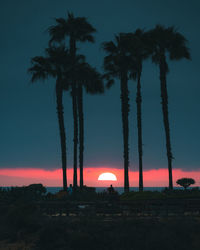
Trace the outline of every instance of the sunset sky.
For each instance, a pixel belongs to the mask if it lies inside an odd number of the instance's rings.
[[[13,169],[0,169],[0,180],[1,186],[19,186],[28,185],[31,183],[41,183],[46,186],[56,187],[58,186],[62,187],[62,170],[60,169],[51,170],[30,168],[17,168]],[[88,186],[103,187],[107,187],[111,185],[111,184],[115,187],[122,187],[124,184],[123,169],[111,168],[110,167],[88,168],[86,167],[84,171],[84,183]],[[147,170],[143,172],[144,178],[144,187],[168,187],[168,173],[167,169],[159,169],[153,170]],[[173,172],[174,180],[185,177],[191,178],[195,178],[198,182],[194,186],[199,186],[200,175],[200,171],[184,171],[180,169],[175,169]],[[108,181],[98,181],[99,175],[108,172],[113,173],[117,179],[116,181],[106,180]],[[130,170],[129,175],[131,186],[138,186],[139,173],[131,171]],[[68,173],[68,184],[73,183],[73,170],[69,168]],[[176,185],[175,180],[173,185]]]
[[[2,0],[0,4],[0,28],[1,32],[0,47],[0,178],[0,186],[23,185],[39,182],[49,186],[62,186],[62,180],[59,133],[56,112],[55,81],[52,79],[32,85],[27,70],[30,66],[30,59],[35,56],[44,55],[44,50],[47,46],[49,38],[47,30],[49,26],[54,25],[54,17],[66,17],[68,11],[73,12],[75,16],[85,16],[88,20],[97,30],[95,36],[96,44],[78,44],[79,52],[86,55],[87,61],[103,72],[103,59],[105,55],[101,47],[102,42],[112,40],[115,34],[119,32],[133,32],[138,28],[151,29],[158,23],[167,26],[174,25],[188,40],[192,61],[169,62],[170,71],[167,78],[169,98],[169,113],[171,132],[174,174],[174,182],[181,177],[190,177],[196,179],[196,184],[200,187],[200,159],[199,155],[200,143],[200,97],[200,82],[199,67],[200,49],[199,18],[200,4],[199,0],[169,0],[165,1],[157,0],[104,0],[100,1],[88,0]],[[113,185],[118,186],[123,186],[123,165],[122,130],[119,81],[116,80],[116,84],[103,95],[97,96],[84,95],[85,133],[85,181],[86,185],[101,186],[109,184],[97,181],[99,174],[109,172],[116,174],[117,180]],[[160,100],[159,70],[150,60],[145,62],[142,76],[143,116],[144,182],[144,186],[168,186],[167,163],[164,132]],[[138,166],[136,116],[136,106],[135,102],[136,86],[135,82],[129,81],[130,97],[130,186],[138,186]],[[68,171],[68,183],[72,182],[73,135],[72,102],[69,93],[65,93],[64,98],[65,119],[67,139]]]

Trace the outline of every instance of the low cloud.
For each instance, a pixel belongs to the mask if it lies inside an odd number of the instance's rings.
[[[5,168],[0,170],[0,186],[19,186],[28,185],[32,183],[41,183],[46,186],[62,186],[62,170],[60,169],[50,170],[34,168]],[[118,187],[123,186],[123,176],[124,172],[123,169],[120,169],[108,167],[104,167],[94,168],[86,167],[84,170],[84,184],[90,186],[94,186],[98,187],[103,186],[108,186],[111,184]],[[168,169],[151,169],[143,172],[144,180],[144,187],[168,187]],[[176,180],[183,177],[188,177],[196,179],[196,186],[200,186],[200,171],[185,171],[181,169],[173,169],[173,176],[174,184],[176,187]],[[100,174],[106,172],[110,172],[116,175],[117,181],[114,182],[110,181],[97,181]],[[139,175],[138,171],[129,171],[129,178],[130,186],[138,186]],[[73,183],[73,170],[71,167],[67,172],[68,185]],[[79,174],[78,179],[79,181]]]

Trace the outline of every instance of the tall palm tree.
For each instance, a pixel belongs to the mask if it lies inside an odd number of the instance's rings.
[[[60,47],[58,48],[50,48],[46,49],[46,57],[41,56],[37,56],[33,58],[32,58],[31,62],[32,66],[28,69],[28,71],[32,76],[31,81],[34,82],[38,80],[44,80],[48,79],[49,76],[56,78],[56,97],[57,109],[57,113],[59,128],[61,144],[62,165],[63,175],[63,188],[66,192],[67,188],[67,166],[66,143],[66,138],[64,122],[63,111],[63,105],[62,101],[63,95],[63,82],[62,78],[63,66],[66,62],[66,61],[68,57],[68,65],[69,63],[69,57],[65,48],[64,47]]]
[[[120,34],[115,36],[114,42],[112,41],[103,43],[103,47],[107,55],[104,59],[104,69],[106,73],[105,76],[109,81],[108,83],[108,87],[112,86],[113,82],[113,78],[117,78],[120,79],[121,100],[122,120],[123,133],[124,155],[123,153],[124,161],[124,191],[127,192],[129,191],[129,178],[128,174],[129,168],[129,118],[128,120],[129,112],[129,99],[128,80],[129,72],[132,66],[132,60],[129,53],[127,51],[127,40],[124,34]]]
[[[164,124],[166,139],[166,144],[168,164],[169,180],[169,189],[173,190],[172,166],[172,161],[173,157],[172,153],[170,135],[170,130],[168,113],[168,98],[167,85],[166,76],[169,71],[167,60],[167,54],[170,60],[179,60],[185,58],[190,60],[190,55],[189,50],[186,45],[187,41],[184,36],[180,33],[176,31],[174,27],[170,27],[166,28],[162,26],[158,25],[153,29],[148,32],[148,41],[152,48],[152,60],[155,64],[159,66],[160,74],[161,97],[162,103],[163,120]]]
[[[131,55],[133,58],[134,64],[135,64],[131,71],[131,77],[135,80],[137,80],[137,92],[136,96],[137,110],[137,117],[138,139],[138,145],[139,165],[139,191],[143,191],[143,164],[142,157],[143,153],[142,144],[142,105],[141,84],[141,77],[143,65],[143,61],[150,55],[150,52],[149,47],[147,43],[146,36],[143,30],[139,29],[137,29],[134,33],[130,33],[126,34],[128,43],[128,50],[130,51]]]
[[[78,86],[77,89],[77,98],[78,108],[79,128],[79,157],[80,177],[80,188],[83,188],[84,181],[83,174],[83,163],[84,143],[84,122],[83,103],[83,88],[85,88],[86,92],[90,94],[97,94],[104,93],[104,90],[103,83],[101,75],[97,72],[95,68],[91,67],[88,63],[83,63],[76,67],[76,81]]]
[[[72,69],[69,70],[65,72],[66,82],[70,82],[72,85],[74,80],[77,84],[77,102],[78,106],[79,132],[79,150],[80,154],[79,155],[80,177],[80,188],[83,188],[84,179],[83,178],[83,163],[84,141],[84,122],[83,101],[83,88],[85,88],[86,92],[90,94],[104,93],[104,89],[102,77],[100,73],[98,73],[96,69],[92,67],[87,63],[83,60],[81,61],[77,60],[75,66],[73,70],[74,74],[74,76],[72,76]],[[67,89],[69,87],[68,83],[67,85]],[[83,55],[82,58],[84,58]],[[77,55],[76,58],[78,57]]]
[[[71,63],[74,69],[75,69],[76,46],[77,41],[78,42],[94,42],[94,39],[92,33],[96,32],[92,25],[88,23],[87,19],[84,17],[76,17],[76,19],[72,13],[68,13],[67,19],[61,18],[57,18],[56,21],[56,25],[50,27],[49,29],[49,33],[51,37],[50,41],[50,45],[51,44],[55,42],[62,43],[65,39],[67,36],[69,39],[69,47],[71,58]],[[77,93],[77,85],[75,81],[74,82],[72,86],[73,107],[74,123],[74,173],[73,184],[75,189],[77,186],[77,156],[78,134],[78,130],[77,107],[76,99]],[[75,73],[72,72],[72,76],[75,76]],[[84,152],[80,152],[81,155]],[[83,143],[83,141],[80,142]],[[83,149],[83,144],[82,147]],[[83,167],[82,165],[81,168]]]
[[[80,79],[77,79],[78,86],[77,97],[78,106],[79,122],[79,157],[80,177],[80,188],[82,188],[84,183],[83,180],[84,180],[83,175],[83,162],[84,142],[84,123],[83,102],[83,86],[88,94],[98,94],[104,93],[104,90],[103,83],[101,75],[97,72],[95,68],[91,67],[88,63],[83,65],[82,66],[82,70],[78,68]]]

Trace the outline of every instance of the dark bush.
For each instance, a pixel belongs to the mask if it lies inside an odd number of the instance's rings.
[[[195,184],[195,180],[191,178],[180,178],[182,179],[178,179],[176,182],[177,184],[183,187],[185,188],[183,189],[186,189],[191,185]]]

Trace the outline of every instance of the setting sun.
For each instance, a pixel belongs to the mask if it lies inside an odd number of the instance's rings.
[[[99,175],[98,180],[101,181],[106,181],[104,180],[113,181],[117,181],[117,178],[115,174],[111,173],[103,173]]]

